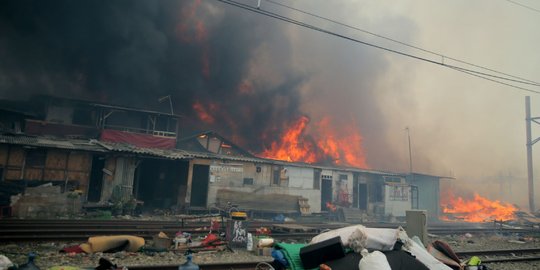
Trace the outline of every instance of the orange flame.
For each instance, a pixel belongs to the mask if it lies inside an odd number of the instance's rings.
[[[288,161],[303,161],[309,163],[316,162],[316,154],[309,150],[314,147],[311,143],[303,139],[302,135],[310,119],[302,115],[285,133],[280,142],[272,142],[270,149],[265,150],[262,154],[264,157]]]
[[[511,204],[498,201],[499,200],[492,201],[475,193],[474,198],[468,200],[461,197],[454,197],[451,192],[443,197],[444,202],[441,203],[443,213],[448,214],[441,217],[444,220],[452,220],[451,217],[468,222],[483,222],[497,220],[501,220],[503,221],[515,219],[515,213],[518,209]]]
[[[368,168],[362,146],[362,138],[360,134],[353,125],[347,127],[345,131],[340,133],[341,137],[336,136],[339,135],[334,133],[330,123],[330,118],[326,117],[319,123],[318,134],[326,135],[319,139],[317,144],[323,151],[325,155],[329,156],[334,160],[336,164],[349,165],[364,168]]]
[[[368,168],[362,146],[362,137],[354,124],[343,129],[340,133],[336,128],[332,127],[330,119],[327,117],[315,125],[314,131],[315,135],[309,136],[307,131],[307,127],[309,123],[309,117],[302,116],[286,130],[280,140],[272,142],[271,147],[267,149],[260,155],[269,158],[288,161],[312,163],[317,162],[329,161],[336,164],[353,166],[363,168]]]
[[[215,122],[215,119],[209,111],[203,104],[199,102],[195,102],[192,106],[201,121],[211,124]],[[210,111],[214,111],[216,109],[216,105],[210,103],[209,107]]]

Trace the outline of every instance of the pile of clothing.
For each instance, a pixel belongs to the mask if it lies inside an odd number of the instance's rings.
[[[403,228],[392,229],[378,228],[369,228],[362,225],[355,225],[322,233],[314,237],[309,244],[291,244],[281,243],[275,244],[272,253],[274,260],[272,264],[275,269],[290,269],[294,270],[311,269],[334,270],[347,269],[414,270],[462,270],[465,266],[447,244],[441,241],[436,241],[426,248],[417,237],[410,238]]]

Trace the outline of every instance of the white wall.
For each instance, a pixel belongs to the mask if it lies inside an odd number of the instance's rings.
[[[313,189],[314,176],[314,172],[313,168],[286,167],[285,167],[287,170],[289,178],[289,187],[299,188],[312,189]]]
[[[391,215],[395,217],[406,217],[406,210],[411,210],[411,189],[409,185],[399,184],[393,185],[385,185],[384,192],[385,190],[385,215]]]

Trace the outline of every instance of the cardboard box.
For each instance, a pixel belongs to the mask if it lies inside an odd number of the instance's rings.
[[[172,243],[172,239],[168,238],[164,238],[157,236],[153,236],[154,247],[157,248],[161,248],[168,249],[171,247]]]

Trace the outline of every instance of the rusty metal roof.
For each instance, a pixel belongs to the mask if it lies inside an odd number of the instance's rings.
[[[107,152],[107,150],[100,146],[88,140],[74,139],[64,139],[48,137],[38,136],[31,136],[20,134],[0,134],[0,144],[12,144],[25,146],[29,146],[51,148],[75,150],[91,151],[96,152]]]

